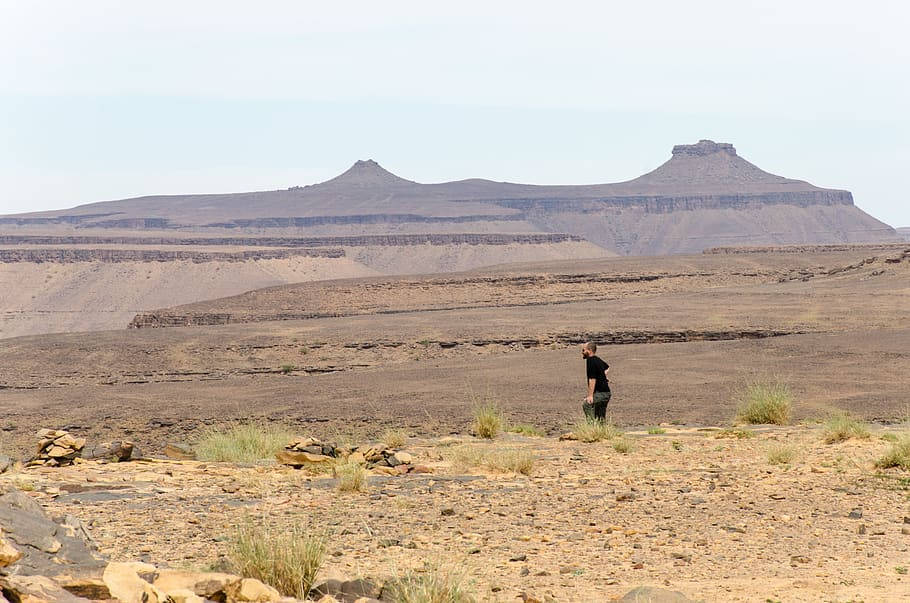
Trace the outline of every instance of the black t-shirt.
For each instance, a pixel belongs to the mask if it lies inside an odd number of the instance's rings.
[[[594,392],[606,392],[610,391],[608,380],[606,377],[605,372],[609,365],[597,356],[591,356],[586,359],[586,364],[587,380],[596,379]]]

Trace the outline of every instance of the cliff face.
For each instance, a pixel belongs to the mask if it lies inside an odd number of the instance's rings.
[[[613,252],[639,254],[679,253],[738,243],[747,245],[873,242],[898,239],[894,229],[857,209],[850,191],[820,188],[809,183],[766,172],[739,156],[732,144],[702,140],[695,144],[674,146],[669,160],[650,172],[632,180],[613,184],[540,186],[475,179],[435,184],[418,183],[393,175],[373,160],[359,161],[338,177],[318,184],[273,191],[231,194],[148,197],[84,205],[70,210],[0,217],[0,227],[99,230],[178,230],[191,233],[243,230],[260,234],[273,228],[302,235],[312,228],[324,235],[340,235],[358,231],[393,235],[397,231],[436,233],[454,226],[464,233],[533,231],[580,236]]]

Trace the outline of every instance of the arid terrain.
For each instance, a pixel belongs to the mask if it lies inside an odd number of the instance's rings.
[[[749,249],[718,248],[699,255],[517,264],[447,274],[354,278],[279,286],[219,299],[137,313],[129,329],[7,338],[0,375],[0,447],[11,458],[33,455],[38,426],[65,430],[92,443],[130,440],[149,461],[14,469],[0,477],[1,487],[24,491],[51,514],[78,518],[105,558],[196,570],[223,566],[235,526],[251,519],[281,528],[298,525],[329,534],[328,554],[318,579],[367,577],[378,581],[428,563],[456,572],[479,601],[598,601],[616,599],[640,584],[677,591],[694,601],[900,601],[907,593],[910,535],[907,471],[875,468],[894,435],[906,432],[910,401],[910,247],[890,245]],[[167,445],[192,446],[211,430],[253,422],[343,445],[375,443],[389,429],[405,434],[404,449],[425,472],[392,475],[373,469],[362,491],[339,492],[334,477],[264,461],[251,464],[167,459]],[[611,368],[610,420],[627,434],[601,443],[559,440],[580,417],[583,377],[578,344],[594,339]],[[783,382],[794,394],[792,425],[731,431],[739,393],[749,382]],[[502,433],[491,441],[471,436],[475,406],[493,400],[511,424],[533,425],[542,436]],[[826,445],[819,423],[840,410],[871,424],[871,437]],[[509,452],[533,459],[527,472],[498,471],[459,460],[463,454]],[[785,461],[770,460],[781,446],[788,449]]]

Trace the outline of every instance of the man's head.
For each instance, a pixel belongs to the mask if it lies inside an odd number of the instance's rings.
[[[586,342],[582,347],[582,358],[588,358],[595,355],[597,348],[596,344],[593,342]]]

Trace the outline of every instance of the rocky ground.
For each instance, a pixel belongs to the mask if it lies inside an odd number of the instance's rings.
[[[160,567],[207,569],[223,567],[236,526],[250,519],[282,529],[295,525],[329,535],[328,555],[319,579],[382,578],[430,563],[461,575],[479,600],[613,601],[639,584],[676,590],[697,601],[901,601],[910,590],[910,473],[875,469],[874,462],[891,445],[881,437],[908,426],[876,427],[870,439],[825,445],[819,425],[751,428],[743,439],[719,429],[669,426],[626,433],[631,451],[617,452],[616,440],[591,443],[505,433],[488,442],[464,435],[441,438],[408,438],[403,449],[433,472],[392,476],[373,471],[363,492],[340,492],[331,476],[269,462],[238,464],[163,459],[105,464],[87,460],[71,466],[20,469],[0,476],[0,485],[24,491],[52,515],[76,517],[86,527],[101,553],[115,561],[145,561]],[[464,453],[510,451],[530,454],[535,461],[528,475],[467,466]],[[772,464],[769,456],[782,450],[793,457],[783,464]]]

